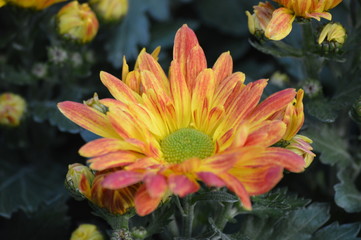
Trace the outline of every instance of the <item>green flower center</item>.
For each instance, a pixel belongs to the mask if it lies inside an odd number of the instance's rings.
[[[166,161],[170,163],[181,163],[187,159],[195,157],[202,159],[211,156],[214,151],[214,145],[211,138],[207,135],[197,130],[190,128],[184,128],[176,131],[169,135],[160,142],[162,152]]]

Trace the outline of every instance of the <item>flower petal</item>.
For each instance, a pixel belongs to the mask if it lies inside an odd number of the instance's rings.
[[[258,127],[258,129],[249,134],[247,139],[244,145],[249,146],[254,145],[267,147],[272,145],[276,143],[281,140],[284,135],[286,131],[286,125],[281,121],[278,120],[274,121],[265,121],[261,123]]]
[[[106,138],[100,138],[87,143],[80,148],[79,150],[79,154],[84,157],[92,157],[102,155],[110,152],[114,152],[120,150],[130,150],[131,146],[131,145],[123,141],[118,139]]]
[[[267,27],[265,32],[265,36],[270,39],[273,40],[280,40],[284,38],[291,32],[292,28],[292,24],[295,18],[295,17],[294,13],[290,10],[286,8],[279,8],[273,12],[272,18]]]
[[[138,159],[144,156],[144,155],[131,151],[115,151],[117,152],[113,152],[97,157],[88,160],[88,163],[90,163],[90,168],[97,171],[101,171],[107,169],[124,166],[128,165],[134,162]]]
[[[132,185],[141,181],[144,175],[143,173],[139,172],[121,170],[120,171],[116,171],[109,174],[105,177],[102,183],[102,187],[115,190],[117,189],[124,188],[128,186]]]
[[[146,186],[147,190],[149,194],[152,198],[158,198],[163,196],[167,189],[168,188],[166,179],[163,175],[157,174],[149,174],[144,178],[144,182]]]
[[[240,199],[245,209],[250,210],[252,209],[251,200],[250,202],[250,197],[245,188],[239,180],[233,176],[229,174],[223,174],[219,177],[226,183],[228,189],[229,189],[235,193]]]
[[[207,64],[205,55],[204,54],[203,49],[197,44],[191,49],[187,58],[186,69],[186,80],[188,88],[192,91],[196,84],[196,79],[200,72],[207,68]]]
[[[225,184],[225,182],[215,174],[210,172],[200,172],[196,174],[201,180],[209,186],[219,187],[223,187]]]
[[[192,180],[186,176],[184,175],[172,175],[168,177],[168,182],[170,190],[175,194],[181,196],[179,197],[183,197],[187,195],[198,191],[200,187],[198,183],[196,181]]]
[[[217,60],[212,68],[215,74],[215,78],[216,86],[217,86],[226,78],[232,74],[233,68],[233,61],[229,51],[221,54]]]
[[[114,138],[119,138],[119,136],[113,129],[106,115],[86,105],[74,102],[67,101],[65,102],[58,103],[58,107],[61,112],[68,118],[80,126],[98,135],[103,137]]]
[[[134,203],[135,201],[135,207],[136,211],[139,216],[144,216],[152,212],[157,208],[160,203],[162,199],[161,197],[156,197],[154,198],[150,196],[144,184],[138,190],[135,196]]]

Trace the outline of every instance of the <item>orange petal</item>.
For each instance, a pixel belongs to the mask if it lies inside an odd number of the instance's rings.
[[[280,40],[284,38],[291,32],[292,28],[292,24],[295,18],[295,17],[294,13],[290,10],[286,8],[279,8],[273,12],[272,18],[267,27],[265,32],[265,36],[270,39],[273,40]]]
[[[135,196],[134,203],[135,201],[135,207],[136,211],[139,216],[144,216],[152,212],[157,208],[160,203],[162,199],[162,197],[156,197],[154,198],[150,196],[144,184],[138,190]]]
[[[181,196],[179,197],[183,197],[187,195],[198,191],[200,187],[199,184],[195,181],[188,178],[187,176],[183,175],[172,175],[168,177],[168,182],[170,190],[175,194]]]
[[[311,18],[313,18],[319,21],[322,19],[320,19],[321,17],[330,21],[332,19],[332,15],[330,13],[326,12],[314,12],[312,13],[306,13],[306,17]]]
[[[282,139],[286,130],[286,126],[283,122],[283,121],[278,120],[276,121],[265,121],[260,124],[257,128],[257,130],[249,134],[246,141],[244,145],[249,146],[254,145],[267,147],[272,145],[276,143],[280,140]]]
[[[196,36],[192,29],[190,29],[185,23],[177,32],[175,36],[173,52],[173,59],[178,60],[176,61],[180,64],[180,68],[183,75],[186,76],[186,70],[187,60],[190,52],[192,48],[198,44],[198,41]]]
[[[88,160],[88,163],[90,163],[90,168],[97,171],[101,171],[107,169],[124,166],[128,165],[134,162],[138,159],[145,156],[131,151],[115,151],[117,152],[113,152],[97,157]]]
[[[249,116],[248,118],[250,122],[261,121],[262,121],[268,118],[274,113],[284,108],[291,102],[292,102],[296,94],[295,89],[293,89],[289,88],[275,93],[270,96],[257,106],[254,111],[247,116]]]
[[[242,183],[246,190],[250,195],[257,195],[265,193],[269,191],[280,181],[283,176],[283,168],[279,166],[265,166],[261,167],[246,167],[239,169],[232,169],[229,173],[236,177]]]
[[[162,68],[159,64],[154,58],[153,56],[145,52],[142,52],[138,57],[138,61],[140,71],[147,70],[153,73],[156,79],[158,80],[159,84],[163,89],[165,91],[169,94],[169,82],[167,77]]]
[[[132,185],[139,182],[143,179],[144,174],[143,173],[130,171],[121,170],[109,174],[105,177],[102,183],[102,187],[114,190],[127,187],[128,186]]]
[[[224,154],[220,154],[212,156],[202,160],[202,164],[198,171],[201,172],[210,172],[217,173],[224,172],[228,170],[233,167],[234,163],[236,163],[239,157],[239,153],[222,153]]]
[[[213,69],[215,74],[215,78],[216,86],[220,83],[226,78],[232,74],[233,68],[233,61],[229,51],[221,54],[215,63],[212,69]]]
[[[228,77],[224,79],[221,79],[224,81],[221,81],[216,89],[214,97],[214,106],[216,106],[223,105],[231,94],[237,84],[242,85],[245,80],[245,74],[240,72],[237,72],[232,74]]]
[[[173,59],[169,72],[170,84],[176,115],[177,128],[181,128],[188,127],[191,117],[190,103],[191,103],[190,93],[186,84],[185,77],[181,74],[181,70],[179,65],[177,61]]]
[[[149,174],[144,178],[144,182],[146,186],[147,190],[149,194],[152,198],[157,198],[162,197],[167,189],[168,188],[166,179],[163,175],[155,174]]]
[[[210,172],[200,172],[196,174],[201,180],[209,186],[219,187],[223,187],[225,184],[225,182],[215,174]]]
[[[108,119],[106,115],[86,105],[74,102],[67,101],[58,103],[58,107],[61,112],[68,118],[80,126],[98,135],[103,137],[114,138],[119,138],[119,135],[115,132]]]
[[[84,157],[92,157],[102,155],[107,153],[116,151],[120,150],[124,150],[126,144],[125,142],[118,139],[104,138],[100,138],[87,143],[80,148],[79,150],[79,154]]]
[[[107,87],[109,91],[116,99],[121,101],[125,103],[131,102],[138,103],[140,99],[139,94],[137,97],[137,94],[133,91],[124,83],[119,79],[112,75],[101,70],[100,74],[100,78],[103,84]]]
[[[228,189],[229,189],[235,193],[240,199],[243,205],[246,209],[251,210],[252,208],[250,197],[245,188],[239,180],[233,176],[229,174],[223,174],[219,177],[226,183]]]
[[[192,91],[196,84],[196,79],[200,72],[207,68],[207,64],[205,55],[204,54],[203,50],[198,44],[191,49],[187,58],[186,67],[186,79],[187,85],[191,92],[193,92]]]

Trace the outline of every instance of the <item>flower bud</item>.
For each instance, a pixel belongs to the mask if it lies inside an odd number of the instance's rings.
[[[311,80],[308,80],[302,85],[302,89],[304,89],[305,95],[310,98],[314,98],[318,96],[322,93],[322,86],[319,81],[310,79]]]
[[[24,99],[20,96],[12,93],[4,93],[0,95],[0,124],[3,125],[13,127],[20,125],[20,121],[23,116],[26,109],[26,103]]]
[[[32,74],[36,77],[40,79],[44,79],[46,76],[48,72],[48,66],[44,63],[37,63],[35,64],[34,64],[31,70]]]
[[[282,73],[278,71],[275,71],[270,78],[270,83],[271,83],[279,87],[285,87],[285,85],[289,83],[289,76],[286,74]]]
[[[4,0],[0,0],[0,7],[4,6],[6,3]]]
[[[60,47],[54,46],[48,48],[48,57],[50,62],[55,64],[57,65],[61,65],[65,63],[65,62],[68,58],[68,54],[66,50]]]
[[[133,227],[131,231],[131,233],[134,239],[144,239],[147,235],[147,230],[145,228],[141,227]]]
[[[344,27],[339,23],[329,23],[325,25],[320,33],[318,40],[319,48],[321,50],[325,53],[336,52],[334,53],[339,52],[343,45],[345,41],[346,37],[346,31]]]
[[[91,6],[100,18],[104,20],[106,22],[111,22],[120,20],[123,17],[127,14],[128,10],[128,0],[90,0],[89,2]]]
[[[0,5],[1,7],[1,2],[4,2],[3,6],[6,3],[11,4],[24,8],[31,8],[37,10],[41,10],[46,8],[56,3],[63,2],[67,0],[4,0],[6,1],[2,0],[0,1]]]
[[[312,141],[311,139],[305,136],[301,135],[296,135],[290,140],[288,145],[285,148],[290,150],[295,153],[303,157],[305,164],[304,168],[306,168],[311,164],[313,160],[316,155],[312,152],[313,149],[311,145]]]
[[[80,187],[82,179],[83,178],[85,178],[87,182],[91,185],[93,181],[94,177],[94,175],[90,169],[88,167],[78,163],[75,163],[68,166],[68,172],[66,175],[65,185],[66,187],[70,192],[73,197],[78,200],[81,200],[85,198],[83,194],[80,191]]]
[[[104,239],[103,236],[96,226],[92,224],[81,224],[72,234],[70,240],[102,240]]]
[[[97,33],[99,26],[98,21],[93,11],[92,11],[87,3],[80,4],[76,1],[72,1],[63,7],[57,14],[57,21],[59,34],[65,37],[65,38],[73,40],[77,42],[84,43],[90,42],[94,38]]]
[[[96,110],[105,114],[108,112],[108,107],[104,105],[101,103],[100,103],[97,93],[94,93],[94,94],[93,98],[91,98],[83,102],[84,104],[89,106],[90,107],[91,107]]]
[[[272,17],[273,11],[275,10],[273,6],[268,2],[262,3],[264,2],[260,2],[258,5],[253,7],[254,8],[254,12],[252,15],[249,11],[245,11],[248,18],[248,27],[251,34],[256,36],[258,38],[263,38],[265,30]]]

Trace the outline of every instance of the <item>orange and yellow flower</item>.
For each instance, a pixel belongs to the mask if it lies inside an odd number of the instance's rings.
[[[56,3],[63,2],[67,0],[0,0],[0,7],[6,3],[11,4],[24,8],[32,8],[37,10],[41,10],[46,8]]]
[[[292,28],[292,24],[296,17],[299,17],[308,19],[312,18],[320,21],[320,18],[324,18],[328,20],[332,20],[332,15],[327,11],[337,6],[343,0],[272,0],[278,3],[282,6],[273,12],[272,18],[267,26],[265,33],[266,37],[272,40],[280,40],[284,38],[291,32]]]
[[[85,104],[67,101],[58,104],[60,112],[82,127],[102,137],[85,144],[78,152],[89,159],[90,168],[96,171],[108,171],[101,184],[105,188],[116,190],[139,184],[134,200],[136,210],[139,215],[145,215],[154,211],[161,202],[173,194],[183,197],[200,189],[200,182],[212,187],[226,187],[239,197],[245,208],[251,209],[250,196],[265,193],[281,180],[284,168],[292,172],[302,172],[305,164],[302,157],[287,149],[273,146],[285,135],[287,127],[283,120],[269,118],[293,102],[296,94],[295,89],[286,89],[270,96],[259,104],[262,93],[267,84],[267,80],[263,79],[244,85],[245,75],[240,72],[233,73],[233,63],[229,52],[222,53],[212,68],[208,68],[206,58],[194,32],[185,25],[176,33],[171,65],[167,76],[157,61],[159,49],[149,55],[144,49],[139,55],[134,70],[130,71],[124,57],[122,81],[106,72],[100,72],[100,79],[116,99],[101,99],[97,101],[106,107],[106,111],[100,111]]]
[[[248,18],[248,26],[250,33],[254,35],[258,32],[259,32],[263,35],[272,17],[273,11],[276,9],[268,2],[260,2],[259,4],[253,7],[254,11],[252,15],[249,11],[245,11]]]

